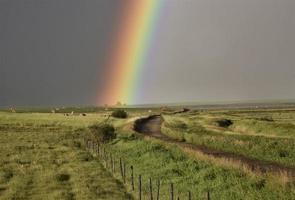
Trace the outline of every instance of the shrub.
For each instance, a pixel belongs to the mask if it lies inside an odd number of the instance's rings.
[[[56,177],[59,182],[69,181],[68,180],[70,179],[70,175],[68,174],[58,174]]]
[[[7,181],[8,181],[14,176],[13,172],[9,169],[4,169],[3,172],[4,170],[3,178]]]
[[[216,123],[217,123],[219,127],[227,128],[233,124],[233,122],[231,120],[227,119],[219,119],[221,120],[217,120]]]
[[[99,125],[94,125],[89,127],[91,133],[94,138],[97,142],[98,143],[106,143],[116,138],[115,128],[112,125],[108,124],[97,124]]]
[[[121,109],[117,110],[116,110],[112,112],[112,116],[118,118],[127,118],[128,115],[127,112]]]
[[[282,158],[290,156],[289,155],[288,151],[284,150],[280,150],[279,152],[279,156]]]

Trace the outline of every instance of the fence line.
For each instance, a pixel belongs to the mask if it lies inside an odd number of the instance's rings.
[[[91,140],[87,140],[86,137],[84,140],[86,148],[89,152],[99,157],[102,162],[103,166],[113,174],[115,177],[117,173],[116,166],[116,159],[119,165],[119,169],[118,173],[121,178],[122,183],[127,186],[130,186],[133,197],[137,197],[136,193],[134,167],[133,165],[130,166],[130,170],[129,174],[131,179],[127,178],[128,172],[128,167],[124,161],[121,157],[116,158],[111,152],[107,153],[106,149],[97,143]],[[160,200],[160,189],[162,186],[160,179],[156,179],[156,185],[155,187],[156,191],[155,196],[153,192],[153,181],[151,177],[148,180],[148,193],[147,195],[149,200]],[[138,198],[134,198],[141,200],[143,199],[143,189],[142,185],[143,181],[143,177],[140,173],[138,176]],[[175,191],[177,191],[175,184],[171,182],[167,188],[170,190],[165,192],[168,194],[170,200],[175,200]],[[193,196],[192,191],[189,190],[187,193],[187,197],[182,200],[193,200]],[[212,200],[209,189],[204,195],[206,200]],[[180,200],[179,193],[176,199]]]

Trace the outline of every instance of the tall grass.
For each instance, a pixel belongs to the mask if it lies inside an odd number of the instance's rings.
[[[295,197],[295,193],[294,188],[287,186],[282,186],[257,176],[250,176],[240,171],[233,168],[226,168],[215,166],[208,162],[196,160],[184,155],[177,147],[168,147],[160,143],[153,141],[146,141],[142,139],[138,139],[133,137],[122,137],[108,145],[107,150],[112,153],[114,157],[123,159],[127,164],[127,166],[134,166],[136,179],[135,186],[138,187],[138,175],[142,175],[143,179],[143,190],[146,199],[149,195],[149,188],[148,179],[152,178],[154,186],[154,195],[156,191],[156,180],[161,179],[161,199],[169,199],[170,182],[174,183],[176,189],[175,196],[179,196],[182,199],[186,199],[189,190],[193,192],[194,199],[203,199],[207,191],[210,191],[212,199],[228,200],[233,199],[291,199]],[[127,179],[129,174],[127,170]],[[138,195],[137,192],[133,194]]]
[[[295,138],[279,138],[267,137],[244,134],[229,134],[218,131],[209,130],[202,126],[202,122],[194,119],[188,120],[185,116],[181,123],[186,123],[186,127],[182,128],[178,125],[181,118],[179,117],[168,116],[164,116],[165,121],[162,128],[162,132],[168,136],[173,138],[195,144],[202,145],[215,149],[222,151],[235,153],[247,156],[248,157],[261,160],[277,162],[282,164],[291,166],[295,166],[295,147],[294,149],[295,142]]]

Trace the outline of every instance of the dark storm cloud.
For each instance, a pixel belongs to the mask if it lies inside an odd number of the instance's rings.
[[[0,0],[0,56],[1,60],[0,67],[0,106],[19,105],[47,105],[94,104],[98,87],[100,83],[99,75],[105,64],[107,51],[110,44],[114,27],[118,18],[119,0],[106,0],[108,1],[96,0],[77,1],[69,0]]]
[[[141,90],[138,103],[177,102],[186,101],[208,101],[262,99],[295,99],[295,92],[293,88],[295,84],[295,0],[167,0],[163,8],[144,74],[140,79]],[[112,36],[118,24],[120,7],[128,0],[0,0],[0,106],[21,105],[68,105],[95,104],[96,95],[100,93],[102,84],[107,79],[103,74],[107,61],[107,55],[113,43]]]
[[[141,95],[141,102],[168,102],[250,100],[295,99],[295,90],[291,89],[295,84],[295,0],[290,0],[170,0],[165,5],[156,35],[153,49],[149,59],[143,79],[143,91]]]

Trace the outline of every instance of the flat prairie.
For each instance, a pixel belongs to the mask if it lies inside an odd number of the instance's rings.
[[[47,109],[32,110],[24,109],[16,113],[12,113],[5,111],[0,112],[0,199],[139,199],[139,175],[141,179],[141,194],[143,199],[159,196],[160,200],[171,198],[171,183],[174,188],[173,192],[174,198],[187,199],[189,194],[195,199],[208,198],[209,193],[211,199],[295,199],[294,176],[283,169],[294,170],[295,164],[295,111],[291,109],[227,109],[193,110],[185,112],[178,112],[177,108],[171,108],[170,112],[163,111],[159,108],[149,108],[125,109],[128,114],[127,118],[122,119],[109,117],[114,109],[96,109],[92,108],[82,109],[67,108],[54,113]],[[98,125],[106,123],[114,126],[117,137],[101,146],[106,154],[103,158],[92,151],[87,150],[85,140],[89,135],[89,125]],[[262,164],[278,166],[280,168],[270,168],[260,171],[243,164],[243,160],[238,162],[219,156],[213,156],[210,152],[244,158]],[[137,120],[151,115],[156,115],[160,121],[154,120],[154,127],[139,130],[135,128]],[[124,165],[124,179],[120,171],[121,161]],[[131,182],[131,177],[133,177],[134,191]],[[207,151],[199,151],[199,147]],[[133,170],[131,175],[131,165]],[[115,170],[111,167],[112,163]]]

